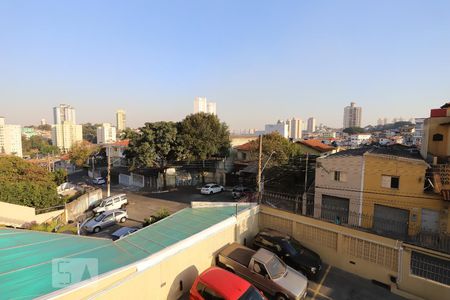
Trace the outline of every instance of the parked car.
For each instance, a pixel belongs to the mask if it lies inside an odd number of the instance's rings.
[[[253,192],[254,191],[250,188],[242,186],[235,186],[232,191],[232,195],[233,199],[238,199],[244,197],[246,197],[252,194]]]
[[[223,269],[216,267],[210,267],[196,278],[193,285],[190,290],[190,300],[207,300],[212,299],[235,300],[265,300],[264,295],[248,282],[236,275]]]
[[[127,199],[126,194],[119,194],[104,199],[100,201],[99,205],[93,209],[93,213],[97,214],[115,209],[123,209],[128,203]]]
[[[316,253],[300,244],[298,241],[287,235],[272,229],[267,229],[260,232],[255,236],[253,244],[254,248],[263,248],[273,252],[277,255],[289,266],[303,273],[310,279],[316,279],[322,268],[322,262],[320,256]]]
[[[238,275],[247,280],[257,288],[278,300],[295,299],[295,300],[304,299],[307,293],[308,280],[304,275],[288,266],[279,258],[274,253],[262,248],[256,251],[235,243],[233,243],[225,248],[218,254],[217,261],[218,266],[222,267]]]
[[[95,185],[99,185],[106,184],[106,179],[102,177],[97,177],[92,179],[92,183]]]
[[[224,187],[220,185],[212,183],[208,184],[205,185],[205,186],[201,188],[201,194],[213,194],[217,193],[222,192],[224,191]]]
[[[104,212],[97,216],[90,219],[82,224],[82,228],[88,232],[92,233],[96,233],[103,229],[103,228],[111,226],[119,222],[121,223],[125,222],[128,217],[127,212],[119,209]]]
[[[132,233],[137,231],[140,228],[130,227],[121,227],[121,228],[117,230],[111,235],[112,239],[113,240],[117,240],[122,238]]]

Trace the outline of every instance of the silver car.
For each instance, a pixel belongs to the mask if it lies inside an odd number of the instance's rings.
[[[119,209],[115,209],[117,210],[106,211],[95,217],[85,222],[82,226],[83,229],[87,231],[92,233],[96,233],[106,227],[114,225],[118,222],[122,223],[126,221],[128,217],[127,212]]]

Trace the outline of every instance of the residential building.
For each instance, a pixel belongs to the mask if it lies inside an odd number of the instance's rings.
[[[351,102],[350,106],[345,107],[344,109],[344,113],[343,128],[356,127],[361,127],[362,115],[362,108],[360,107],[356,107],[356,104],[353,102]]]
[[[285,122],[289,124],[289,138],[293,140],[298,140],[302,138],[302,133],[303,121],[300,119],[296,118],[292,118],[292,119]]]
[[[14,155],[22,158],[22,134],[20,125],[16,125],[6,124],[5,117],[0,117],[0,153]]]
[[[116,128],[109,123],[103,123],[102,126],[97,127],[97,144],[103,144],[114,143],[116,140]]]
[[[276,124],[266,124],[265,127],[265,134],[269,134],[275,132],[279,133],[282,136],[286,138],[289,138],[289,122],[287,122],[279,120]]]
[[[214,102],[207,102],[207,113],[215,115],[217,115],[216,107],[216,103]]]
[[[124,110],[120,109],[116,111],[116,127],[118,132],[122,132],[126,127],[126,113]]]
[[[314,117],[310,117],[309,119],[308,117],[307,126],[307,131],[308,133],[312,133],[315,132],[316,128],[316,119]]]
[[[196,97],[194,100],[194,114],[197,113],[208,113],[216,115],[217,113],[216,107],[216,103],[214,102],[209,102],[206,97]]]
[[[108,147],[106,147],[106,155],[109,156],[111,155],[111,163],[113,167],[123,167],[127,166],[127,162],[125,154],[125,150],[128,148],[129,144],[129,140],[127,138],[126,140],[122,140],[114,142],[115,143],[108,144]]]
[[[387,147],[366,147],[344,151],[317,159],[315,195],[315,216],[335,222],[368,228],[379,234],[404,239],[422,233],[438,233],[442,231],[441,221],[447,222],[447,217],[443,216],[444,201],[439,195],[424,189],[428,181],[427,173],[428,165],[418,154],[407,147],[398,145]]]
[[[76,124],[76,121],[75,108],[69,105],[65,104],[61,104],[58,106],[53,108],[54,118],[54,124],[61,124],[65,121],[75,124]]]
[[[63,123],[57,124],[52,125],[52,143],[61,149],[61,151],[66,152],[75,144],[82,141],[82,125],[78,125],[68,121],[64,121]]]
[[[28,139],[32,137],[33,136],[39,135],[39,133],[34,129],[36,128],[30,127],[22,127],[21,130],[22,135],[23,135]]]
[[[331,154],[336,152],[336,148],[332,146],[328,145],[324,143],[320,140],[313,139],[309,139],[307,140],[303,140],[295,142],[299,145],[300,150],[302,154],[308,154],[320,156],[328,154]]]
[[[230,144],[232,148],[235,147],[245,144],[251,141],[256,140],[258,139],[259,135],[253,134],[233,134],[231,135],[230,136]]]
[[[353,147],[357,147],[363,144],[368,144],[371,138],[371,134],[354,134],[350,136],[350,145]]]

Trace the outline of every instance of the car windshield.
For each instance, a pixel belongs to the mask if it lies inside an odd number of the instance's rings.
[[[304,253],[304,248],[295,240],[292,239],[288,240],[283,240],[283,245],[287,253],[288,253],[291,255],[300,255]]]
[[[285,265],[278,257],[274,256],[268,263],[266,266],[268,270],[268,272],[271,277],[271,278],[276,279],[282,277],[286,272],[286,267]]]
[[[255,287],[251,286],[247,289],[247,291],[237,300],[262,300],[264,299],[260,293]]]
[[[102,207],[105,206],[106,202],[107,201],[101,201],[99,205],[100,206]]]
[[[105,216],[106,215],[101,214],[94,219],[97,223],[98,222],[102,221]]]

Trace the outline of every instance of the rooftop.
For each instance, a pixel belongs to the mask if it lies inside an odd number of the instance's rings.
[[[60,289],[52,285],[52,260],[62,258],[92,258],[98,260],[98,274],[100,275],[146,258],[160,251],[231,217],[236,213],[236,208],[240,212],[249,206],[225,206],[221,207],[186,208],[152,225],[142,229],[124,238],[114,242],[112,240],[73,235],[59,234],[7,228],[0,229],[0,287],[2,299],[30,299],[50,293]]]
[[[306,140],[298,141],[297,143],[301,144],[314,149],[320,152],[327,152],[332,151],[336,148],[335,147],[322,143],[322,140],[314,139],[309,139],[311,140]]]
[[[243,151],[250,151],[254,150],[254,142],[252,141],[246,143],[235,147],[236,150]]]
[[[421,160],[423,160],[420,154],[416,148],[395,144],[388,146],[368,146],[355,149],[351,149],[338,152],[327,157],[348,156],[361,156],[367,153],[383,155],[387,155],[400,157]]]

